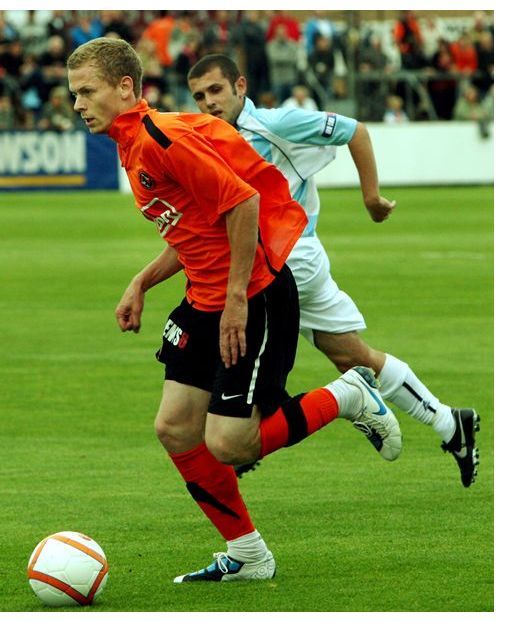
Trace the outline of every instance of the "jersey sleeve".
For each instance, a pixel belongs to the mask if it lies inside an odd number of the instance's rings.
[[[321,111],[310,111],[292,108],[284,108],[264,111],[259,111],[262,123],[271,131],[278,136],[293,143],[321,146],[332,145],[337,146],[346,145],[352,138],[357,128],[357,120],[334,113]]]
[[[167,170],[173,178],[186,192],[190,193],[192,199],[204,212],[208,223],[212,224],[225,212],[233,208],[257,193],[255,189],[240,178],[225,161],[209,144],[203,137],[195,132],[190,132],[176,141],[167,149],[164,163]]]

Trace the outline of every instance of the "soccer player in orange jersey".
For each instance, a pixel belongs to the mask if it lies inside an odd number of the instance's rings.
[[[106,133],[117,142],[121,161],[126,170],[139,211],[156,226],[166,245],[161,254],[134,277],[115,311],[121,330],[139,332],[145,291],[183,269],[187,278],[185,298],[166,320],[158,358],[166,366],[163,394],[156,420],[157,436],[185,481],[190,494],[227,543],[227,553],[216,554],[214,562],[200,570],[176,577],[174,582],[266,579],[275,576],[275,559],[252,522],[238,489],[233,465],[253,461],[276,450],[298,442],[340,416],[369,431],[370,438],[385,459],[394,460],[401,451],[401,434],[395,417],[380,398],[372,372],[366,368],[354,368],[326,386],[291,398],[285,390],[286,378],[294,363],[299,325],[298,297],[295,282],[284,261],[307,223],[303,209],[291,198],[286,180],[274,166],[262,159],[230,125],[209,115],[162,113],[152,110],[141,96],[142,69],[140,60],[128,42],[100,37],[77,48],[68,60],[69,87],[76,99],[75,106],[92,134]]]

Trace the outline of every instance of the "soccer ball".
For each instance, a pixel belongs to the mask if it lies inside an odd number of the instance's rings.
[[[90,605],[103,590],[106,584],[109,567],[103,550],[95,541],[83,534],[71,531],[64,531],[49,536],[38,544],[30,557],[27,571],[29,582],[34,592],[42,602],[47,605],[56,607],[61,606]]]

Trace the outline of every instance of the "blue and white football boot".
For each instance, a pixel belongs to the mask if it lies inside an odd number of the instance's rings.
[[[361,397],[353,411],[343,407],[340,417],[350,420],[355,428],[364,434],[383,458],[388,461],[394,461],[400,454],[402,447],[402,436],[399,424],[394,414],[383,400],[378,390],[378,383],[372,370],[366,367],[356,366],[345,373],[335,382],[342,382],[355,387],[360,391]]]
[[[225,553],[217,553],[213,554],[215,561],[204,569],[184,575],[178,576],[174,579],[174,583],[178,583],[200,581],[218,581],[271,579],[275,576],[276,570],[276,564],[272,553],[268,550],[264,558],[256,562],[244,562],[238,561],[232,558]]]

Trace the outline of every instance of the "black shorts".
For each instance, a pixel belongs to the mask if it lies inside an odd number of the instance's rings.
[[[226,369],[221,359],[219,347],[219,328],[221,312],[207,312],[194,309],[185,299],[170,315],[164,329],[162,346],[157,355],[157,359],[166,365],[164,378],[212,392],[208,412],[226,416],[251,417],[253,405],[257,405],[264,416],[271,415],[288,396],[286,389],[287,377],[293,366],[296,353],[299,328],[299,306],[296,285],[289,268],[285,266],[272,283],[261,292],[249,300],[246,334],[247,352],[236,364]]]

